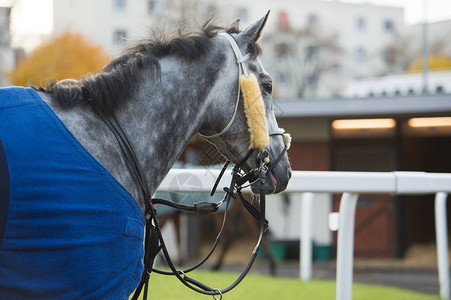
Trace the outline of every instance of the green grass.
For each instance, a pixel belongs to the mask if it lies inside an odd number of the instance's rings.
[[[319,300],[326,299],[335,299],[335,293],[336,285],[334,281],[313,280],[307,283],[305,283],[295,278],[285,278],[251,274],[246,277],[240,285],[233,290],[224,295],[223,299],[227,300],[242,299],[276,300],[309,299]],[[153,300],[157,299],[162,300],[182,299],[186,300],[195,299],[213,299],[213,297],[200,295],[192,291],[186,287],[175,278],[156,274],[152,274],[150,279],[149,298]],[[409,291],[396,288],[362,284],[354,284],[353,289],[353,299],[372,300],[439,300],[438,294],[433,296]],[[191,273],[190,277],[194,278],[212,287],[224,288],[236,279],[238,275],[234,273],[198,271]]]

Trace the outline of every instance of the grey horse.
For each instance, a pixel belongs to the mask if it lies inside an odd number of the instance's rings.
[[[209,139],[226,158],[236,165],[248,153],[249,135],[242,101],[239,97],[237,87],[238,75],[236,58],[227,40],[217,33],[225,31],[232,35],[243,54],[249,54],[250,58],[246,63],[249,70],[257,77],[265,106],[268,131],[273,132],[279,131],[273,108],[271,78],[264,68],[259,58],[261,50],[257,43],[267,20],[267,15],[241,32],[236,23],[226,28],[219,27],[207,22],[200,31],[172,37],[165,35],[136,42],[119,57],[108,64],[100,73],[88,76],[80,80],[64,80],[56,82],[45,88],[35,88],[39,96],[80,144],[133,198],[143,213],[145,206],[145,201],[139,186],[135,181],[123,156],[116,138],[94,111],[99,108],[108,113],[114,113],[134,148],[150,192],[153,194],[192,137],[198,133],[209,136],[222,131],[232,118],[238,95],[239,100],[237,114],[228,130],[219,136]],[[69,276],[82,280],[86,273],[78,265],[91,264],[90,269],[102,268],[101,257],[86,262],[79,254],[68,257],[58,254],[60,260],[69,260],[71,264],[50,268],[53,262],[50,258],[41,269],[37,267],[24,275],[23,280],[29,283],[26,287],[14,283],[10,287],[0,279],[0,295],[7,299],[16,297],[39,299],[62,298],[126,298],[136,285],[136,273],[132,281],[128,275],[121,280],[133,282],[124,287],[122,296],[114,292],[115,286],[104,280],[101,270],[95,274],[98,281],[90,280],[62,284],[63,288],[51,290],[32,283],[47,276],[45,270],[51,270],[48,281]],[[286,152],[275,168],[271,170],[270,182],[273,193],[282,192],[286,187],[292,173]],[[1,265],[13,251],[9,248],[8,233],[9,214],[4,231],[5,242],[1,243],[2,227],[0,221],[0,278],[6,274],[12,274],[14,265]],[[270,140],[267,150],[271,159],[276,159],[284,150],[285,144],[282,135],[273,135]],[[103,294],[93,291],[77,294],[84,290],[80,285],[93,283],[108,286],[110,291]],[[242,169],[249,170],[255,168],[256,151],[246,162]],[[142,238],[139,233],[130,233],[125,228],[126,234],[138,238],[136,244],[142,248]],[[64,234],[78,234],[66,226],[55,226]],[[8,143],[5,142],[6,160],[12,170],[15,166],[8,161]],[[26,255],[36,249],[31,246],[20,253]],[[142,223],[143,215],[136,216],[138,228]],[[91,195],[90,201],[95,205],[98,195]],[[3,138],[0,124],[0,145]],[[98,230],[93,227],[82,232]],[[129,254],[127,249],[122,255]],[[13,210],[10,203],[10,215]],[[2,109],[0,100],[0,117]],[[0,152],[0,166],[2,161]]]

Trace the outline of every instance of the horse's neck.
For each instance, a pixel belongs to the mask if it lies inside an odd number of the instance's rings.
[[[153,193],[176,161],[189,141],[197,132],[202,122],[208,105],[205,101],[205,96],[201,90],[202,80],[190,84],[186,82],[190,75],[183,73],[169,73],[163,72],[161,81],[158,88],[152,85],[143,86],[136,94],[135,98],[116,113],[120,124],[126,124],[125,130],[135,148],[151,193]]]
[[[116,113],[117,118],[133,146],[151,193],[155,191],[183,150],[190,139],[198,130],[203,120],[203,116],[208,106],[205,100],[208,89],[201,86],[204,80],[201,75],[186,74],[182,72],[162,72],[162,79],[155,84],[140,84],[133,98],[128,100]],[[118,144],[113,134],[96,115],[90,106],[78,107],[69,110],[61,108],[54,104],[49,95],[41,94],[43,98],[50,106],[82,145],[127,189],[138,202],[141,208],[144,209],[144,200],[141,193],[126,164]],[[143,78],[150,77],[150,74],[143,74]],[[163,71],[165,66],[161,65]]]

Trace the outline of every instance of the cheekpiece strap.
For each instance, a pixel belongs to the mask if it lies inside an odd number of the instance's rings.
[[[228,124],[224,128],[221,132],[211,135],[207,135],[199,134],[203,137],[209,139],[216,138],[223,135],[232,125],[234,121],[236,116],[239,103],[240,95],[240,78],[243,73],[247,78],[249,75],[248,69],[245,62],[250,59],[251,55],[247,54],[243,56],[241,52],[235,39],[228,33],[225,32],[220,34],[222,36],[226,38],[232,48],[236,58],[236,60],[239,66],[238,89],[237,99],[235,104],[234,113]]]
[[[220,35],[224,36],[229,42],[235,54],[236,60],[240,67],[243,75],[244,74],[247,78],[249,76],[249,72],[245,62],[250,59],[251,55],[247,54],[243,56],[239,47],[235,39],[228,33],[221,33]]]

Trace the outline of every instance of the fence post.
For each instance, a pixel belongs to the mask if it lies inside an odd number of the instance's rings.
[[[441,192],[437,192],[435,198],[435,218],[436,234],[437,246],[436,244],[437,252],[438,266],[440,293],[441,299],[450,299],[450,275],[449,270],[448,247],[447,220],[447,211],[446,207],[447,193]]]
[[[310,192],[302,192],[301,207],[301,237],[300,244],[301,242],[300,253],[300,274],[302,281],[310,281],[312,274],[312,238],[313,204],[313,200],[314,194]]]
[[[358,198],[358,194],[345,192],[342,196],[340,204],[339,215],[338,240],[337,243],[337,273],[336,300],[348,300],[352,299],[353,268],[354,242],[354,232],[355,212]]]

